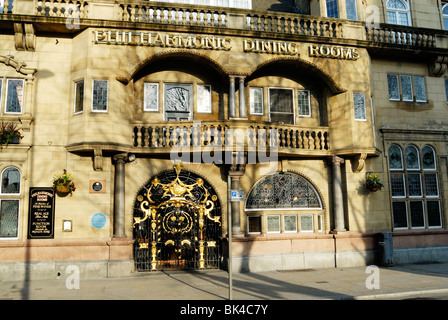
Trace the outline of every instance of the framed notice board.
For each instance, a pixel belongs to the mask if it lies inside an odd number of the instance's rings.
[[[54,239],[54,228],[55,206],[55,192],[53,188],[49,187],[30,187],[29,200],[28,234],[28,239]]]

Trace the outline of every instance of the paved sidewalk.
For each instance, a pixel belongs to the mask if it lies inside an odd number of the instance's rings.
[[[256,273],[233,273],[233,300],[321,300],[362,299],[395,299],[411,295],[440,294],[448,294],[448,263],[397,266],[379,269],[366,273],[366,267],[299,270]],[[127,278],[91,279],[80,280],[78,289],[68,289],[66,283],[75,284],[67,280],[70,274],[62,274],[59,279],[27,281],[0,281],[0,300],[167,300],[226,300],[228,296],[228,274],[224,271],[216,270],[204,272],[173,272],[139,273]]]

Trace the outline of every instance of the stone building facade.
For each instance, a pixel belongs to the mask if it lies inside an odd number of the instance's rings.
[[[19,141],[4,142],[0,151],[1,190],[0,195],[0,279],[54,278],[72,264],[80,268],[82,277],[111,277],[166,268],[226,268],[228,259],[228,234],[232,234],[232,267],[235,272],[353,266],[378,263],[378,234],[392,233],[394,264],[448,260],[447,205],[448,192],[447,159],[447,117],[448,5],[438,0],[404,0],[216,1],[184,4],[147,1],[2,0],[0,8],[0,113],[3,133],[12,124],[21,132]],[[76,189],[69,196],[53,189],[54,176],[64,172],[74,178]],[[379,178],[384,186],[378,190],[368,190],[366,180]]]

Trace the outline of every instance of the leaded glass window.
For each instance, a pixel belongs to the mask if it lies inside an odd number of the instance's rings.
[[[4,170],[2,174],[2,178],[1,191],[2,194],[20,194],[20,173],[18,169],[13,167],[9,167]]]
[[[292,233],[297,232],[297,215],[284,215],[283,217],[284,225],[284,229],[285,233]]]
[[[338,0],[326,0],[326,5],[327,17],[334,18],[339,18],[338,7]]]
[[[303,232],[313,232],[314,230],[313,215],[301,215],[300,218],[300,231]]]
[[[294,113],[293,108],[294,104],[293,99],[293,89],[275,88],[269,88],[270,119],[273,123],[274,122],[289,124],[294,124]]]
[[[200,113],[211,113],[212,111],[212,95],[211,86],[209,85],[198,85],[197,88],[197,112]]]
[[[270,233],[280,233],[280,216],[278,215],[268,215],[267,218],[267,232]]]
[[[392,169],[403,169],[402,152],[400,147],[396,145],[392,145],[389,149],[389,168]]]
[[[250,103],[250,113],[256,115],[263,115],[263,88],[259,87],[250,87],[249,89]]]
[[[6,94],[5,113],[15,113],[19,114],[22,113],[23,104],[24,90],[24,79],[7,79],[6,87],[7,91]]]
[[[246,210],[271,209],[319,209],[322,207],[320,197],[311,183],[306,179],[298,174],[286,172],[287,173],[277,173],[266,176],[257,182],[248,194],[246,202]]]
[[[429,146],[424,146],[422,149],[422,159],[423,167],[426,171],[426,169],[431,170],[435,170],[436,168],[435,154],[433,148]]]
[[[93,86],[92,107],[92,111],[99,112],[106,112],[108,107],[108,81],[106,80],[93,80]]]
[[[365,95],[364,93],[356,92],[354,92],[353,95],[354,99],[355,119],[356,120],[366,120],[366,112]]]
[[[2,181],[0,189],[0,238],[18,238],[18,228],[19,210],[20,200],[19,200],[21,189],[20,185],[21,181],[21,175],[19,170],[14,167],[8,167],[2,171],[1,178]]]
[[[412,81],[412,77],[408,75],[400,75],[401,81],[402,97],[403,101],[413,101],[413,92]]]
[[[421,76],[414,76],[414,82],[415,90],[416,102],[425,102],[427,101],[426,92],[425,78]]]
[[[387,75],[388,82],[389,98],[391,100],[400,100],[400,93],[398,77],[397,75]]]
[[[159,84],[157,83],[151,83],[145,82],[144,85],[144,111],[158,111],[159,109]]]
[[[346,0],[346,5],[347,19],[352,20],[358,20],[357,15],[357,11],[356,0]]]
[[[416,147],[414,146],[408,146],[405,151],[406,157],[405,155],[407,169],[410,170],[417,169],[417,171],[420,167],[418,151]]]
[[[75,82],[75,92],[74,113],[82,113],[83,111],[84,90],[84,81],[82,80]]]
[[[299,115],[302,116],[311,116],[310,96],[310,92],[307,90],[298,90],[297,93],[297,98],[299,111]]]
[[[394,228],[400,229],[413,228],[438,228],[442,227],[440,200],[440,194],[438,186],[438,175],[436,163],[436,158],[434,149],[428,145],[423,146],[420,151],[415,145],[410,145],[405,148],[405,162],[402,161],[401,150],[399,146],[394,144],[389,147],[389,157],[390,179]]]

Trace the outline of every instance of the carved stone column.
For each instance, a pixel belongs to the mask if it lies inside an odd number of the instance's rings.
[[[339,231],[346,231],[345,226],[344,215],[343,198],[341,178],[341,170],[340,166],[342,162],[343,164],[345,160],[337,156],[332,157],[333,181],[333,196],[334,216],[334,220],[335,224],[334,231],[338,232]]]
[[[231,178],[231,190],[239,190],[239,184],[240,178],[244,175],[245,171],[245,158],[243,152],[236,152],[233,157],[233,162],[230,166],[228,174]],[[241,234],[240,208],[240,202],[231,202],[232,226],[232,234],[235,235]],[[232,201],[229,198],[228,201]]]
[[[237,117],[236,116],[236,112],[235,93],[235,77],[230,75],[229,97],[229,119]]]
[[[125,237],[125,164],[134,160],[135,156],[132,154],[123,153],[125,154],[118,154],[113,157],[113,161],[115,165],[114,186],[114,228],[113,233],[115,238],[121,238]]]
[[[245,92],[244,83],[245,77],[239,77],[239,118],[246,118],[246,109]]]

